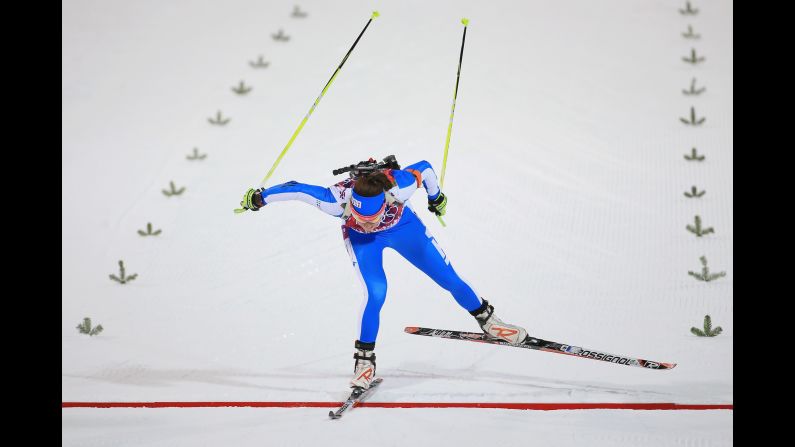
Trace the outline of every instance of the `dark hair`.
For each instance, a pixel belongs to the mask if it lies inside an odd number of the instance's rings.
[[[358,194],[365,197],[372,197],[390,189],[393,187],[392,183],[384,173],[380,172],[375,172],[362,177],[357,178],[353,189]]]

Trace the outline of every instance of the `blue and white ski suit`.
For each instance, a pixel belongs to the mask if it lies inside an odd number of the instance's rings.
[[[314,206],[330,215],[342,218],[344,222],[342,228],[344,241],[354,267],[364,285],[366,303],[362,312],[359,341],[367,343],[376,341],[380,321],[379,314],[386,298],[387,282],[383,266],[383,250],[387,247],[392,248],[432,279],[440,286],[451,293],[458,304],[468,311],[472,311],[481,306],[481,301],[473,289],[457,275],[444,252],[411,207],[409,198],[422,185],[432,201],[441,193],[435,172],[427,161],[421,161],[399,170],[382,170],[394,185],[388,192],[394,200],[389,200],[381,222],[371,233],[365,233],[346,209],[351,206],[349,202],[355,180],[350,178],[329,187],[310,185],[292,181],[265,189],[261,194],[265,204],[288,200],[299,200]]]

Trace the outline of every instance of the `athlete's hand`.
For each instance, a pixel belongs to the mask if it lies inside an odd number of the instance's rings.
[[[428,209],[432,212],[438,216],[444,216],[446,212],[447,199],[444,193],[440,192],[436,199],[432,200],[429,197],[428,202]]]
[[[253,211],[258,211],[262,207],[266,205],[262,198],[261,191],[262,193],[262,188],[255,190],[251,188],[246,191],[246,192],[242,201],[241,202],[241,206],[245,209]]]

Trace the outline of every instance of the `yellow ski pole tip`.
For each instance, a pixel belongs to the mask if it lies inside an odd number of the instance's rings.
[[[380,16],[380,13],[377,11],[373,11],[372,16],[372,18],[375,18]]]
[[[468,26],[469,22],[469,19],[465,18],[462,18],[460,22],[466,26]]]

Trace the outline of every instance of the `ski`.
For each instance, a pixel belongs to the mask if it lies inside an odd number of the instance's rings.
[[[329,411],[329,417],[333,420],[339,419],[346,410],[351,407],[364,400],[384,379],[379,377],[373,380],[368,389],[364,389],[360,387],[355,387],[346,401],[335,411]]]
[[[580,347],[541,339],[529,336],[519,345],[513,345],[506,341],[492,337],[484,333],[467,332],[454,330],[446,330],[418,327],[406,327],[404,331],[410,334],[441,338],[517,347],[586,358],[624,365],[653,369],[666,370],[674,368],[677,363],[666,363],[620,355],[617,355]]]

